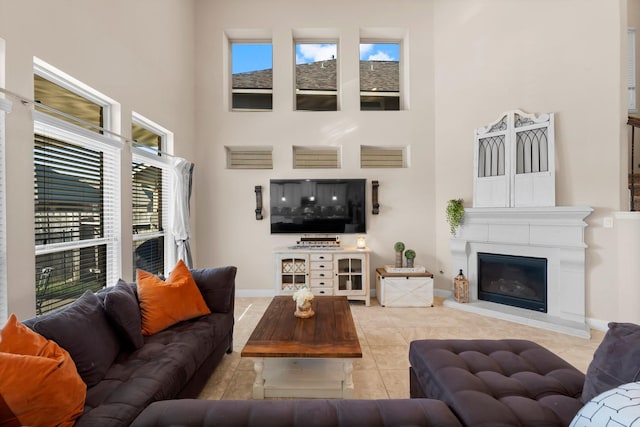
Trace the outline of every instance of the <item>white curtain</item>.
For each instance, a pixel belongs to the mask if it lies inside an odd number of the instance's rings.
[[[174,188],[175,202],[173,205],[173,222],[172,231],[176,247],[176,254],[177,260],[182,259],[188,268],[192,268],[192,260],[189,240],[190,236],[190,200],[192,188],[192,177],[194,164],[182,158],[175,157],[174,162]]]

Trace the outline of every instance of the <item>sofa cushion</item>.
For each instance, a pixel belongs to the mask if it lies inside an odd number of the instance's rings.
[[[102,379],[119,352],[120,346],[118,337],[107,318],[104,308],[96,295],[87,290],[82,296],[65,309],[43,316],[36,318],[33,329],[47,338],[53,340],[70,353],[80,375],[89,388],[96,384]]]
[[[206,303],[211,311],[227,313],[234,310],[234,293],[235,289],[234,284],[237,269],[234,265],[216,268],[196,269],[190,271]]]
[[[584,376],[581,372],[559,357],[536,343],[524,340],[420,340],[411,342],[409,354],[410,363],[426,397],[444,400],[465,425],[484,426],[538,425],[553,426],[567,426],[582,406],[580,399]]]
[[[460,423],[443,402],[429,399],[410,399],[348,400],[330,399],[289,400],[258,401],[254,400],[199,400],[184,399],[156,402],[150,405],[133,423],[131,427],[176,426],[188,427],[215,426],[277,427],[284,426],[330,426],[341,427],[364,426],[418,426],[461,427]]]
[[[183,262],[179,260],[166,282],[151,273],[141,270],[137,270],[137,288],[142,316],[142,335],[151,335],[179,322],[211,313],[202,296],[189,270]]]
[[[69,353],[54,342],[38,334],[20,323],[12,313],[0,334],[0,425],[49,425],[72,426],[75,420],[82,414],[84,406],[86,387],[79,375]]]
[[[87,391],[84,416],[77,422],[76,427],[100,425],[127,425],[147,406],[153,401],[173,398],[178,394],[202,364],[219,345],[228,346],[228,336],[232,331],[233,317],[227,314],[213,313],[212,314],[179,323],[156,334],[145,337],[145,345],[140,349],[130,353],[124,352],[120,354],[101,382]]]
[[[599,394],[623,384],[640,380],[640,325],[628,323],[619,323],[611,322],[603,340],[595,351],[593,359],[588,367],[581,400],[586,403]]]
[[[130,284],[120,279],[116,285],[107,291],[104,297],[104,305],[106,313],[115,326],[120,336],[124,338],[126,344],[134,349],[140,348],[144,343],[142,332],[141,314],[138,301],[134,289],[136,284]]]

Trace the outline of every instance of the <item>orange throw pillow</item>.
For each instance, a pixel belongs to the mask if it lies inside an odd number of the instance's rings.
[[[142,335],[152,335],[179,322],[211,313],[203,298],[199,289],[186,265],[180,260],[171,273],[166,282],[154,275],[142,270],[137,270],[137,289],[142,317]]]
[[[17,420],[21,425],[38,426],[73,426],[76,420],[83,412],[86,394],[86,386],[77,371],[75,365],[68,352],[55,343],[38,334],[19,322],[13,313],[0,333],[0,399],[3,403],[0,412],[0,425],[6,422],[10,425]]]

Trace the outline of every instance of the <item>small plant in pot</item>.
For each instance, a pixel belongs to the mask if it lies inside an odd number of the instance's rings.
[[[449,200],[446,208],[446,219],[449,225],[451,235],[455,235],[459,226],[462,223],[464,215],[464,208],[462,199],[453,199]]]
[[[405,248],[405,246],[403,242],[397,242],[394,244],[395,258],[395,267],[398,268],[402,268],[403,261],[402,260],[403,252]]]
[[[416,256],[416,252],[414,250],[410,249],[409,249],[405,251],[405,256],[407,260],[407,267],[409,268],[413,268],[414,266],[414,260]]]

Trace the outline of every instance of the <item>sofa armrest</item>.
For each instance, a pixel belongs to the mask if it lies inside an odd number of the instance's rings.
[[[236,266],[228,266],[224,267],[199,269],[192,269],[191,272],[194,279],[202,294],[205,301],[210,309],[214,312],[224,313],[233,312],[234,307],[235,289],[235,278],[237,270]]]

